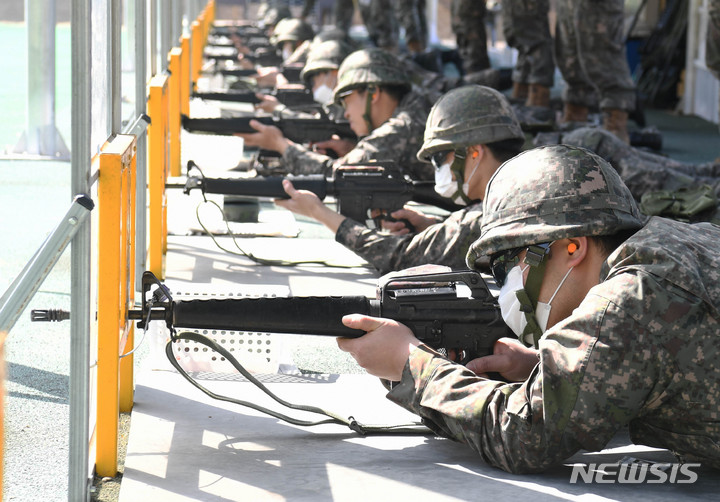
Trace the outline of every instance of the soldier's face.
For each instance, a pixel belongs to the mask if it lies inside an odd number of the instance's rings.
[[[356,89],[349,94],[341,99],[345,110],[344,116],[349,122],[350,127],[357,136],[366,136],[369,132],[368,126],[363,117],[366,105],[366,92],[361,92]]]

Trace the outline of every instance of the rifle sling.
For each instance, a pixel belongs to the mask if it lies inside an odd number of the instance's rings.
[[[166,354],[170,362],[184,378],[197,388],[209,396],[215,399],[244,406],[269,415],[294,425],[303,426],[312,426],[326,424],[333,424],[344,425],[360,435],[433,435],[432,431],[419,423],[392,425],[375,425],[361,424],[351,416],[346,419],[334,413],[316,406],[294,404],[282,399],[273,393],[239,363],[235,357],[215,341],[199,333],[183,332],[177,334],[173,334],[170,341],[166,344]],[[182,368],[172,352],[172,343],[178,340],[188,340],[205,345],[225,358],[240,374],[274,400],[287,408],[318,414],[327,418],[315,421],[297,419],[250,402],[216,394],[203,386],[192,377]]]

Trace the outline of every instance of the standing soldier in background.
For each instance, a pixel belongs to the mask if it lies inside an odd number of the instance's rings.
[[[452,29],[456,37],[457,46],[463,61],[463,72],[468,74],[488,69],[490,65],[487,49],[487,38],[485,28],[486,5],[484,0],[451,0]]]
[[[720,0],[709,0],[708,9],[708,26],[706,42],[706,65],[720,81]],[[716,160],[716,162],[720,162],[720,154]],[[720,104],[720,95],[719,102]]]
[[[549,107],[550,99],[550,90],[554,83],[554,77],[555,65],[553,57],[553,43],[548,20],[549,0],[503,0],[503,30],[507,44],[518,51],[517,61],[512,75],[513,87],[511,97],[523,101],[526,106],[534,106]]]
[[[416,54],[424,52],[427,47],[428,30],[425,12],[426,4],[425,0],[397,0],[397,15],[399,23],[405,30],[405,40],[408,51],[412,54]]]
[[[603,128],[613,133],[626,143],[630,142],[627,128],[628,112],[635,109],[635,88],[626,58],[624,24],[624,0],[556,0],[555,60],[567,85],[563,97],[564,105],[563,122],[587,122],[589,109],[598,103],[603,116]]]

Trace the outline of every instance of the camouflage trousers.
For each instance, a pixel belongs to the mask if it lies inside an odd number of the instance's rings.
[[[567,85],[563,97],[565,102],[591,107],[597,105],[602,109],[612,109],[633,110],[635,106],[635,91],[626,57],[624,26],[624,0],[556,0],[555,61]]]
[[[399,27],[392,0],[357,0],[357,4],[359,8],[364,23],[367,29],[370,40],[378,47],[395,52],[398,44],[399,31]]]
[[[451,0],[452,29],[456,37],[458,49],[463,61],[463,69],[465,73],[470,73],[480,71],[491,67],[487,51],[487,41],[485,27],[485,17],[486,9],[485,2],[481,0]]]
[[[513,82],[525,84],[538,84],[548,87],[553,87],[555,65],[553,57],[553,43],[548,20],[549,0],[503,0],[503,31],[507,43],[518,51],[517,62],[512,75]]]
[[[706,44],[706,65],[714,74],[720,80],[720,0],[710,0],[708,7],[709,17]],[[720,102],[720,94],[718,97]]]
[[[405,39],[408,44],[417,43],[422,51],[427,47],[428,32],[427,23],[425,12],[426,0],[396,0],[396,13],[399,24],[405,31]]]

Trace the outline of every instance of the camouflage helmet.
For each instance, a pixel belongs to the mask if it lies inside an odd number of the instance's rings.
[[[265,28],[275,27],[282,19],[291,18],[292,16],[291,12],[288,6],[283,6],[281,7],[275,7],[267,9],[262,16],[262,20],[261,25]]]
[[[345,58],[351,53],[351,49],[349,45],[341,41],[335,40],[330,40],[317,44],[313,44],[308,54],[306,62],[300,74],[301,80],[306,81],[316,74],[320,72],[338,69]]]
[[[643,226],[644,220],[629,190],[616,171],[608,162],[586,149],[564,145],[554,145],[536,148],[520,154],[504,163],[490,179],[483,204],[483,216],[480,238],[471,245],[465,261],[472,269],[478,259],[498,252],[572,237],[610,235],[623,230],[638,229]]]
[[[284,18],[277,23],[273,33],[271,42],[276,45],[286,42],[301,42],[307,40],[311,40],[314,36],[314,31],[311,25],[297,18]]]
[[[411,85],[408,73],[396,57],[387,51],[376,48],[369,48],[356,51],[347,56],[339,68],[338,81],[334,91],[334,98],[337,102],[347,91],[372,85],[396,85],[405,86],[409,89]]]
[[[428,162],[431,155],[437,151],[456,150],[479,144],[488,144],[507,139],[525,139],[520,124],[511,106],[503,94],[494,89],[478,85],[467,85],[450,90],[439,98],[429,113],[426,124],[423,145],[416,155],[419,160]]]

